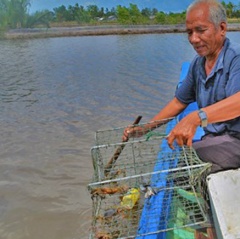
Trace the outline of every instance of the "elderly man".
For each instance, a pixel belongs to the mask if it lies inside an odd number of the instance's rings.
[[[125,129],[123,139],[126,140],[130,137],[143,134],[161,125],[158,121],[176,116],[186,108],[188,104],[196,101],[200,110],[192,112],[180,121],[168,135],[168,144],[172,149],[174,140],[179,145],[193,146],[201,160],[212,163],[212,167],[211,172],[217,172],[222,170],[240,168],[240,80],[240,46],[234,44],[226,37],[227,25],[226,12],[223,6],[217,0],[197,0],[188,7],[186,17],[186,29],[188,36],[188,40],[198,54],[191,63],[189,71],[186,78],[182,84],[177,90],[174,98],[143,128],[137,127]],[[200,125],[204,128],[205,134],[200,142],[191,143],[197,128]]]

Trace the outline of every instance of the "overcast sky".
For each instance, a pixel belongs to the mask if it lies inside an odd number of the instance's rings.
[[[31,4],[30,11],[31,13],[36,11],[39,10],[45,10],[43,9],[53,10],[53,8],[58,7],[64,4],[67,8],[70,5],[74,6],[77,3],[85,7],[91,5],[96,5],[99,7],[109,8],[109,10],[113,7],[120,5],[128,7],[130,3],[136,4],[140,9],[147,7],[148,8],[156,8],[161,11],[170,12],[180,12],[184,11],[187,7],[194,0],[31,0]],[[230,0],[233,4],[238,5],[240,2],[240,0]],[[227,3],[230,1],[226,0],[224,1]]]

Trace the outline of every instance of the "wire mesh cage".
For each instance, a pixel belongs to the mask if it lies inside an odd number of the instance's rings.
[[[130,139],[128,142],[122,143],[122,137],[125,127],[96,132],[96,144],[91,150],[94,168],[94,173],[93,182],[88,186],[93,202],[93,214],[92,227],[90,238],[104,239],[125,238],[142,238],[147,235],[151,235],[158,234],[158,238],[174,238],[173,235],[181,230],[188,233],[208,222],[206,197],[205,192],[205,179],[210,165],[206,163],[201,162],[192,148],[175,146],[174,151],[167,146],[166,135],[176,122],[176,119],[172,119],[169,123],[163,125],[154,130],[149,132],[143,136]],[[146,124],[142,124],[137,126],[140,130],[146,128]]]

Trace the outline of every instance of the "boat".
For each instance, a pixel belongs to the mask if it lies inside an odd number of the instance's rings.
[[[174,238],[183,239],[194,238],[194,230],[188,231],[184,229],[177,228],[175,234],[169,234],[172,236],[169,236],[168,227],[169,225],[168,220],[164,220],[162,217],[166,218],[170,213],[173,194],[170,190],[166,190],[154,197],[150,203],[144,206],[144,208],[140,222],[139,227],[140,229],[139,234],[144,236],[136,237],[139,239],[159,239]],[[170,122],[166,128],[166,134],[168,135],[172,128],[183,118],[188,114],[193,111],[198,109],[196,101],[188,106],[185,110]],[[161,163],[157,163],[154,168],[154,172],[168,169],[172,167],[177,167],[178,161],[177,156],[172,163],[175,165],[169,165],[169,161],[165,162],[161,157],[162,151],[160,151],[158,157]],[[189,62],[184,62],[182,65],[181,72],[179,80],[177,87],[180,87],[187,74],[190,64]],[[198,127],[195,135],[192,141],[196,141],[200,140],[204,133],[202,128]],[[149,217],[146,215],[151,214],[151,211],[157,209],[158,216],[160,217],[156,220],[157,219]],[[164,154],[166,153],[166,149],[170,153],[172,149],[169,148],[166,141],[162,141],[162,148],[164,148]],[[168,187],[166,180],[162,179],[163,180],[159,180],[157,187]],[[146,235],[149,230],[148,225],[152,225],[150,231],[159,233],[151,233]],[[162,207],[156,206],[166,204],[167,203],[169,207]],[[161,224],[162,221],[165,221],[166,223]],[[169,174],[169,171],[165,172]],[[154,182],[154,178],[151,180]],[[163,174],[163,179],[165,176]]]
[[[214,228],[215,226],[218,239],[234,239],[240,238],[239,234],[229,233],[229,225],[226,221],[227,216],[221,209],[225,203],[218,196],[218,190],[222,183],[227,184],[228,180],[224,181],[226,173],[207,176],[210,164],[202,162],[193,150],[186,147],[177,147],[174,151],[167,146],[166,136],[177,123],[181,119],[191,112],[198,109],[197,103],[192,103],[179,115],[168,122],[165,126],[155,130],[143,138],[133,139],[128,142],[121,142],[123,127],[96,132],[96,144],[91,150],[94,172],[93,182],[88,185],[93,202],[93,222],[89,239],[125,239],[129,238],[144,239],[216,239]],[[183,62],[178,87],[180,87],[189,69],[189,62]],[[209,189],[209,194],[214,222],[214,227],[209,222],[209,206],[206,200],[206,185]],[[198,127],[193,141],[199,141],[204,133],[201,127]],[[204,176],[206,180],[206,184],[199,183]],[[231,187],[235,192],[235,198],[237,191],[236,187]],[[140,191],[143,186],[148,191]],[[113,159],[112,155],[116,155],[117,151],[117,157]],[[234,186],[239,185],[239,179]],[[150,187],[151,193],[147,194]],[[223,194],[224,194],[224,190],[219,191]],[[109,158],[111,163],[109,168]],[[220,197],[225,198],[229,198],[225,196]],[[238,218],[234,217],[236,222]]]
[[[143,239],[163,239],[167,238],[171,239],[178,238],[184,239],[191,238],[199,239],[204,238],[211,239],[215,238],[220,239],[240,239],[240,207],[238,202],[240,201],[240,195],[238,191],[240,187],[240,169],[236,170],[229,170],[208,175],[206,179],[210,203],[211,210],[208,212],[213,219],[212,225],[208,224],[208,228],[205,228],[207,233],[202,234],[201,224],[198,230],[194,230],[190,233],[183,229],[177,230],[175,235],[171,233],[171,238],[167,236],[167,225],[165,225],[161,228],[163,232],[146,236],[136,237]],[[199,110],[196,101],[187,107],[175,120],[174,124],[167,128],[167,135],[175,124],[192,111]],[[178,87],[180,87],[187,74],[190,64],[189,62],[185,62],[182,66]],[[145,220],[149,211],[154,210],[155,206],[153,201],[143,213],[140,222],[140,228],[146,224]],[[199,141],[204,134],[203,128],[199,127],[192,141]],[[161,198],[158,201],[155,197],[155,202],[159,203],[163,203],[163,195],[156,195]],[[164,196],[168,198],[168,203],[171,204],[171,194],[169,194]],[[155,222],[155,231],[159,229],[159,224]],[[153,221],[158,223],[161,219]],[[159,170],[160,165],[154,170]],[[159,215],[161,215],[161,210],[159,210]]]

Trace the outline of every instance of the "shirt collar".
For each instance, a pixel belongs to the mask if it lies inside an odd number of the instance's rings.
[[[229,40],[227,37],[224,42],[223,48],[222,49],[218,57],[217,61],[213,70],[215,72],[216,72],[221,69],[223,68],[224,58],[225,53],[227,48],[229,44]]]
[[[224,42],[223,48],[222,49],[219,55],[216,63],[213,69],[209,75],[208,76],[206,80],[206,81],[210,78],[218,71],[222,69],[223,69],[223,65],[224,57],[226,50],[229,44],[229,40],[227,37]],[[201,62],[201,71],[202,75],[206,75],[205,70],[205,57],[202,57]]]

